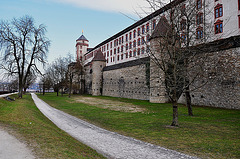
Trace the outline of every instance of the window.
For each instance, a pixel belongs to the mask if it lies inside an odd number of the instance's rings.
[[[140,55],[140,48],[138,48],[137,55]]]
[[[128,50],[128,44],[126,44],[126,50]]]
[[[124,36],[122,36],[122,43],[124,43]]]
[[[112,41],[110,44],[110,48],[112,48]]]
[[[197,2],[196,8],[198,9],[202,8],[202,0],[196,0]]]
[[[218,4],[215,8],[215,18],[218,18],[223,16],[223,11],[222,4]]]
[[[146,27],[146,31],[149,32],[149,23],[147,23]]]
[[[200,28],[197,28],[196,33],[197,34],[196,37],[197,39],[201,39],[203,36],[203,31],[202,27],[198,27]]]
[[[219,20],[215,23],[215,34],[218,34],[223,32],[223,22]]]
[[[196,25],[203,24],[203,13],[198,13],[196,18],[196,22],[198,24]]]
[[[151,41],[150,40],[150,35],[148,33],[147,38],[147,42]]]
[[[146,33],[145,32],[145,26],[143,24],[142,29],[142,34]]]
[[[126,34],[126,43],[128,40],[128,34]]]
[[[133,45],[133,47],[136,47],[136,40],[134,40]]]
[[[117,61],[119,61],[119,54],[117,57]]]
[[[123,46],[121,46],[121,52],[123,52]]]
[[[129,45],[129,49],[132,49],[132,42],[130,42]]]
[[[140,38],[138,38],[138,46],[140,46],[141,42]]]
[[[182,20],[180,23],[180,29],[183,30],[186,28],[186,21],[187,20],[183,19]]]
[[[145,41],[144,37],[142,37],[142,41],[141,44],[144,45]]]
[[[186,11],[186,5],[184,3],[181,7],[181,14],[184,15],[185,15]]]
[[[240,16],[238,16],[238,17],[239,29],[240,27]]]
[[[131,41],[132,37],[132,32],[130,32],[129,34],[129,38]]]
[[[138,35],[139,37],[141,33],[140,32],[140,28],[138,28]]]
[[[120,52],[120,48],[118,46],[117,51],[118,54]]]
[[[136,54],[136,50],[133,51],[133,55],[135,58]]]
[[[186,37],[184,33],[183,34],[182,32],[181,37],[182,42],[186,41]]]
[[[109,48],[109,44],[107,44],[107,51]]]
[[[107,57],[109,57],[109,51],[107,51]]]
[[[121,60],[123,60],[123,58],[124,54],[121,54]]]
[[[153,27],[152,25],[153,31],[155,29],[156,25],[156,20],[153,20],[153,25],[152,23]]]
[[[116,49],[114,49],[114,54],[116,54]]]
[[[240,0],[238,0],[238,10],[240,10]]]
[[[134,30],[133,34],[133,38],[137,37],[136,36],[136,30]]]
[[[129,57],[132,57],[132,51],[129,52]]]
[[[127,59],[128,57],[128,53],[126,51],[125,56]]]
[[[110,56],[112,56],[112,50],[110,50]]]
[[[145,52],[144,46],[143,48],[142,46],[141,53],[142,54],[146,53]]]

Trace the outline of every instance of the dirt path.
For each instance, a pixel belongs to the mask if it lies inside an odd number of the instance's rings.
[[[84,103],[90,105],[96,106],[101,108],[113,110],[127,112],[145,112],[146,110],[146,109],[136,105],[134,105],[130,103],[121,102],[117,101],[101,99],[96,99],[96,98],[80,96],[81,97],[74,97],[75,102],[82,103]]]

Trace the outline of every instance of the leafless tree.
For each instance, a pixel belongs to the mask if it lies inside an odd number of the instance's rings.
[[[189,115],[193,115],[191,103],[190,88],[191,83],[198,77],[203,73],[202,65],[205,59],[200,59],[196,63],[195,57],[199,52],[204,51],[204,47],[197,47],[198,44],[202,44],[206,42],[207,36],[206,32],[212,29],[205,20],[206,15],[211,12],[208,11],[206,5],[208,4],[202,3],[206,6],[201,5],[201,8],[204,8],[204,14],[201,12],[199,12],[200,9],[196,1],[186,0],[178,0],[172,1],[167,5],[165,5],[164,1],[147,0],[152,8],[155,9],[159,7],[163,8],[164,11],[160,18],[159,22],[151,37],[151,49],[148,50],[149,55],[155,69],[162,77],[160,79],[165,86],[167,95],[173,106],[173,117],[172,126],[178,126],[178,106],[177,102],[181,95],[185,92],[186,101],[188,107],[188,111]],[[196,71],[189,71],[191,65],[191,69],[198,70]],[[197,30],[198,26],[201,30]]]
[[[33,72],[37,73],[41,73],[38,67],[38,64],[44,64],[46,60],[46,56],[48,52],[48,49],[50,45],[50,41],[45,36],[46,31],[46,27],[43,25],[35,26],[33,18],[29,16],[25,16],[18,19],[14,19],[11,21],[0,21],[0,47],[3,53],[1,68],[7,71],[8,75],[17,75],[18,79],[19,89],[19,97],[22,98],[23,89],[26,84],[28,76]]]
[[[57,97],[60,89],[61,89],[61,93],[63,94],[64,90],[64,88],[67,88],[68,82],[68,64],[70,64],[71,63],[73,58],[72,57],[69,53],[67,56],[68,57],[60,57],[53,61],[53,63],[47,68],[46,72],[45,72],[51,80],[54,86],[55,91],[57,92]]]
[[[27,89],[30,87],[28,86],[30,86],[36,81],[37,77],[32,71],[27,77],[27,78],[24,88],[24,92],[23,93],[25,94]]]

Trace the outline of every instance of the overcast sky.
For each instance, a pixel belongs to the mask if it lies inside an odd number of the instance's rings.
[[[65,56],[69,52],[75,56],[75,40],[81,35],[83,29],[85,37],[90,41],[90,48],[95,46],[104,40],[115,34],[134,23],[135,21],[122,14],[124,14],[137,20],[140,18],[134,12],[143,13],[140,8],[142,7],[146,10],[147,2],[144,0],[0,0],[0,20],[10,20],[15,17],[16,18],[26,15],[32,16],[35,20],[36,24],[46,24],[48,32],[47,35],[51,41],[51,45],[48,57],[49,62],[60,56]]]

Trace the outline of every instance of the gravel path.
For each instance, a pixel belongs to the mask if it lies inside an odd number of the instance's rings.
[[[196,158],[172,150],[166,149],[161,147],[128,137],[121,135],[117,133],[108,131],[91,124],[65,113],[50,106],[46,103],[40,99],[34,94],[32,93],[32,97],[36,105],[43,114],[47,117],[61,129],[65,131],[73,137],[94,149],[108,158],[129,159],[186,159],[192,159]]]
[[[13,94],[17,94],[17,92],[13,93],[4,94],[0,95],[0,98],[8,96]]]
[[[31,151],[27,148],[25,144],[19,141],[13,136],[7,133],[7,132],[0,129],[0,159],[34,159],[35,157],[33,156]]]

